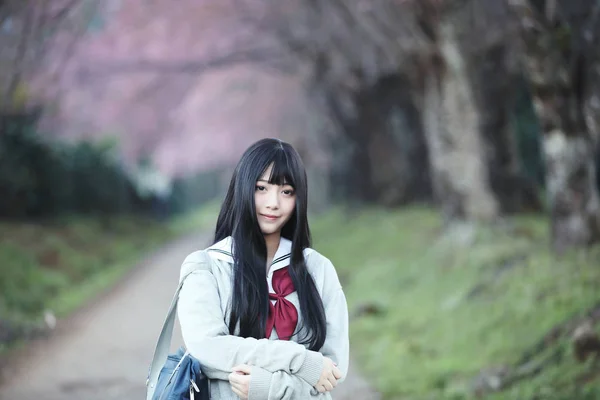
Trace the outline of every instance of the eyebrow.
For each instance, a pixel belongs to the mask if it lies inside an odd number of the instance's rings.
[[[261,178],[262,179],[258,179],[257,182],[262,182],[269,183],[269,181]],[[282,183],[284,184],[280,186],[294,186],[289,183],[285,182]]]

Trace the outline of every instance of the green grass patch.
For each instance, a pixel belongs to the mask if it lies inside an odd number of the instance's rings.
[[[171,228],[178,232],[187,232],[202,229],[207,229],[212,233],[213,233],[220,208],[220,202],[216,200],[205,203],[203,206],[177,216],[172,219],[170,223]]]
[[[80,292],[79,288],[86,285],[97,277],[104,276],[117,278],[145,252],[173,237],[174,231],[169,227],[148,219],[128,217],[122,217],[102,220],[93,218],[73,217],[41,223],[0,223],[0,258],[2,262],[0,269],[0,309],[3,315],[9,315],[30,318],[36,317],[45,309],[51,309],[60,317],[71,311],[84,299],[92,295],[89,290],[82,291],[75,300],[71,294]],[[115,279],[109,279],[103,287],[110,285]],[[69,299],[64,305],[59,299]]]
[[[141,217],[121,216],[98,218],[75,216],[58,218],[46,221],[29,223],[19,222],[0,222],[0,353],[40,329],[44,311],[49,310],[57,317],[64,317],[114,284],[143,257],[179,235],[208,228],[212,229],[214,221],[214,206],[208,206],[176,217],[169,221],[163,222]]]
[[[517,217],[495,227],[457,228],[450,232],[442,232],[442,224],[437,212],[423,208],[412,208],[396,212],[369,210],[350,216],[340,209],[320,217],[312,225],[316,247],[334,262],[347,296],[351,315],[369,305],[382,311],[353,317],[351,321],[351,345],[359,367],[387,399],[472,399],[473,379],[484,368],[513,365],[554,326],[585,311],[600,301],[600,246],[588,252],[574,252],[558,259],[550,250],[546,218],[534,216]],[[599,381],[600,373],[596,365],[575,363],[568,341],[560,339],[546,353],[558,352],[562,358],[531,379],[523,380],[489,398],[498,399],[600,399]],[[539,354],[540,360],[548,354]]]

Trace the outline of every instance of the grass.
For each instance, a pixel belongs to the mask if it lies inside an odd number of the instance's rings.
[[[19,344],[20,341],[40,329],[44,311],[49,310],[57,317],[64,317],[112,286],[144,256],[166,242],[180,235],[207,227],[213,222],[213,204],[200,210],[179,216],[169,221],[161,222],[142,217],[121,216],[108,218],[69,217],[34,223],[12,222],[0,222],[0,324],[0,354]]]
[[[484,368],[513,365],[555,325],[590,308],[600,300],[600,246],[588,252],[575,252],[558,258],[549,250],[546,218],[534,216],[518,217],[494,227],[459,227],[449,233],[444,233],[437,212],[428,209],[413,208],[396,212],[369,210],[348,217],[341,209],[319,217],[312,225],[316,248],[334,261],[347,296],[351,315],[351,347],[359,367],[387,399],[473,399],[474,378]],[[500,392],[488,397],[492,399],[600,399],[599,369],[590,363],[580,364],[574,361],[568,340],[564,338],[557,341],[535,359],[541,361],[550,351],[562,355],[561,361],[550,364],[534,377],[520,381]],[[365,307],[381,311],[356,315]]]
[[[218,200],[214,200],[203,205],[203,206],[177,216],[172,219],[169,224],[170,228],[177,232],[186,232],[195,231],[201,229],[208,229],[211,231],[214,229],[221,204]]]

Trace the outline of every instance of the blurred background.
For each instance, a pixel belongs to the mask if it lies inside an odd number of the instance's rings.
[[[334,262],[348,298],[351,318],[351,354],[358,374],[386,399],[600,399],[600,166],[600,2],[592,0],[181,0],[0,0],[0,371],[10,369],[16,350],[60,334],[54,327],[95,301],[102,302],[136,265],[182,237],[194,237],[196,249],[205,246],[234,166],[247,146],[264,137],[278,137],[293,144],[302,156],[309,174],[311,222],[315,247]],[[174,286],[169,285],[149,334],[147,348],[151,350]],[[163,264],[175,283],[184,252],[172,253]],[[152,353],[146,351],[138,357],[144,375]]]

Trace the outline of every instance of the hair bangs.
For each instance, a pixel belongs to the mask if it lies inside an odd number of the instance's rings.
[[[276,151],[272,161],[269,165],[272,165],[271,173],[269,177],[268,183],[281,186],[286,185],[290,185],[296,188],[296,184],[298,171],[294,171],[290,162],[288,155],[282,147]]]

